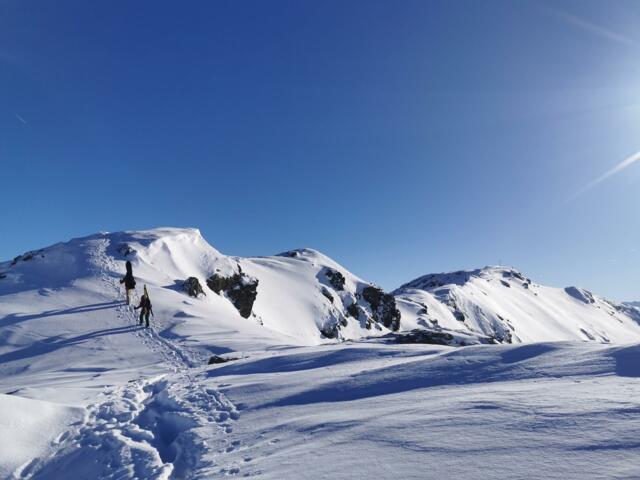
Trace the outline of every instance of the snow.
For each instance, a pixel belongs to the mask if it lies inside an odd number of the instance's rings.
[[[555,288],[536,284],[516,270],[504,267],[487,267],[479,270],[427,275],[406,284],[394,292],[397,297],[406,327],[429,326],[436,320],[438,326],[445,329],[495,337],[502,342],[533,342],[567,340],[630,343],[640,341],[640,310],[606,300],[584,289],[575,287]],[[420,313],[425,306],[428,313]]]
[[[368,283],[316,250],[302,249],[268,257],[230,258],[209,245],[197,229],[164,228],[138,232],[102,233],[47,247],[0,266],[0,343],[0,469],[0,477],[28,479],[216,478],[239,475],[264,479],[331,478],[479,478],[575,478],[638,478],[639,441],[640,346],[637,308],[612,303],[581,288],[558,289],[535,284],[515,270],[498,267],[422,277],[395,292],[403,330],[419,329],[454,333],[455,345],[511,335],[512,344],[457,347],[395,343],[384,326],[348,316],[347,308],[354,302],[370,318],[371,308],[361,295]],[[256,301],[248,318],[242,317],[228,294],[216,295],[205,283],[212,274],[227,276],[241,273],[258,281]],[[138,294],[146,284],[154,307],[151,330],[137,326],[137,312],[122,302],[121,279],[126,259],[132,261]],[[203,285],[206,295],[191,299],[180,284],[193,275]],[[322,329],[339,324],[339,339],[327,339]],[[340,272],[345,286],[333,284],[326,272]],[[207,366],[212,354],[230,362]]]
[[[637,399],[640,386],[639,347],[615,348],[592,344],[555,343],[514,346],[485,346],[456,349],[441,347],[339,346],[329,352],[316,348],[214,368],[209,372],[230,400],[244,404],[233,437],[238,445],[226,456],[224,469],[239,468],[241,473],[260,478],[299,478],[301,458],[306,478],[480,478],[502,479],[521,478],[634,478],[640,475],[638,432],[640,428]]]
[[[33,459],[51,453],[52,444],[61,439],[55,439],[69,424],[83,420],[83,411],[78,408],[74,408],[43,401],[27,399],[13,395],[0,394],[0,451],[0,477],[7,478],[17,469],[24,470]]]

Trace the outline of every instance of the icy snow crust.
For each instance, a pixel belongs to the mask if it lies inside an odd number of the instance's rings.
[[[573,340],[519,345],[486,345],[457,348],[442,346],[389,344],[384,327],[370,329],[350,316],[341,332],[346,343],[324,338],[320,329],[343,316],[347,305],[369,284],[315,250],[303,249],[271,257],[239,258],[225,256],[209,245],[196,230],[167,228],[138,232],[99,234],[58,244],[0,264],[0,366],[0,477],[28,479],[143,479],[249,477],[268,479],[331,478],[480,478],[561,478],[639,478],[639,437],[640,347],[605,344],[638,342],[637,309],[615,305],[582,289],[554,289],[533,284],[517,272],[500,267],[419,279],[396,291],[404,330],[416,328],[453,332],[467,344],[509,330],[514,342]],[[243,318],[228,298],[205,288],[210,274],[231,275],[240,271],[260,282],[252,316]],[[122,302],[121,278],[126,258],[132,260],[138,294],[146,283],[154,306],[151,330],[138,328],[136,313]],[[207,294],[193,299],[182,291],[180,282],[195,275]],[[337,290],[325,275],[328,268],[344,275],[344,287]],[[212,354],[234,360],[220,365],[206,365]]]

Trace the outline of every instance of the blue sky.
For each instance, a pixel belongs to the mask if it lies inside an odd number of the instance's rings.
[[[640,150],[640,4],[635,1],[355,1],[308,0],[167,2],[41,2],[9,0],[0,3],[0,258],[8,259],[24,251],[89,233],[161,226],[197,226],[213,246],[230,255],[263,255],[308,245],[325,252],[357,274],[390,289],[421,274],[501,263],[515,266],[539,282],[560,286],[576,284],[616,299],[640,299],[640,164],[630,161],[600,182],[595,181]]]

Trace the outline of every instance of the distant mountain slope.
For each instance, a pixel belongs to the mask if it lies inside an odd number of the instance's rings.
[[[416,327],[451,330],[489,338],[501,343],[570,340],[624,343],[640,341],[640,310],[626,305],[613,303],[578,287],[554,288],[536,284],[514,269],[503,267],[486,267],[478,270],[425,275],[402,286],[394,292],[403,320],[403,328]]]

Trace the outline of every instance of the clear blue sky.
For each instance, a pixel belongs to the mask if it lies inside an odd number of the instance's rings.
[[[513,265],[540,282],[558,286],[577,284],[616,299],[640,299],[640,164],[634,163],[585,190],[586,186],[640,150],[640,5],[639,1],[511,1],[239,0],[190,2],[124,1],[103,2],[4,0],[0,8],[0,258],[8,259],[24,251],[93,232],[168,226],[196,226],[218,250],[235,255],[263,255],[303,246],[320,249],[359,275],[390,289],[421,274],[499,263]]]

